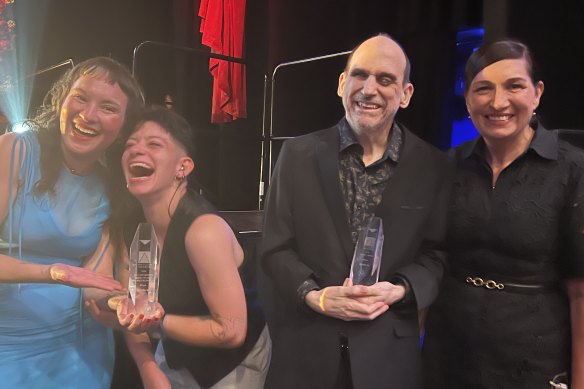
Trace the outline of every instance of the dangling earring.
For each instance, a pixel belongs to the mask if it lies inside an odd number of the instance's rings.
[[[179,182],[180,181],[184,180],[185,177],[184,172],[184,166],[181,165],[180,169],[179,170],[179,174],[181,175],[177,175],[176,178]]]

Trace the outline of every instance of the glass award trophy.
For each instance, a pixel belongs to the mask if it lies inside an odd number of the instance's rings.
[[[141,313],[148,314],[152,313],[154,304],[158,299],[160,256],[158,243],[154,229],[150,223],[140,223],[137,229],[130,247],[129,264],[129,289],[130,297],[136,313]]]
[[[380,268],[384,236],[383,229],[382,219],[378,217],[373,217],[369,223],[362,228],[359,234],[351,266],[350,277],[354,285],[373,285],[378,281]]]

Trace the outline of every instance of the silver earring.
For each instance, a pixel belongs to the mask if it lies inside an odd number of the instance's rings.
[[[176,176],[176,179],[180,181],[184,180],[185,176],[184,173],[184,169],[185,171],[184,165],[181,165],[180,169],[179,167],[179,175]]]

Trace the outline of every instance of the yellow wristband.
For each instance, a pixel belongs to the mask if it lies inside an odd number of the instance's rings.
[[[319,300],[319,306],[322,311],[322,312],[326,312],[326,310],[324,306],[324,301],[325,297],[328,287],[327,287],[322,290]]]

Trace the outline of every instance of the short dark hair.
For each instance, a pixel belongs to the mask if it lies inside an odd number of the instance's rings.
[[[381,32],[368,38],[359,43],[358,45],[353,48],[347,59],[346,65],[344,70],[347,71],[354,54],[360,47],[364,42],[372,38],[377,37],[385,37],[391,40],[397,44],[401,49],[405,57],[406,61],[406,65],[404,71],[404,75],[403,84],[409,83],[410,81],[411,66],[409,58],[407,54],[401,44],[397,41],[390,35],[383,32]]]
[[[146,122],[154,122],[164,129],[170,136],[184,148],[189,157],[194,158],[195,148],[193,138],[193,131],[186,119],[174,111],[158,105],[153,105],[143,110],[138,116],[136,123],[131,133],[133,133]]]
[[[539,80],[537,77],[535,66],[532,55],[528,47],[523,43],[519,41],[510,39],[506,39],[483,44],[475,51],[470,56],[466,63],[464,76],[465,88],[466,93],[476,75],[486,67],[498,61],[509,59],[525,59],[527,66],[527,70],[533,84],[535,85]]]

